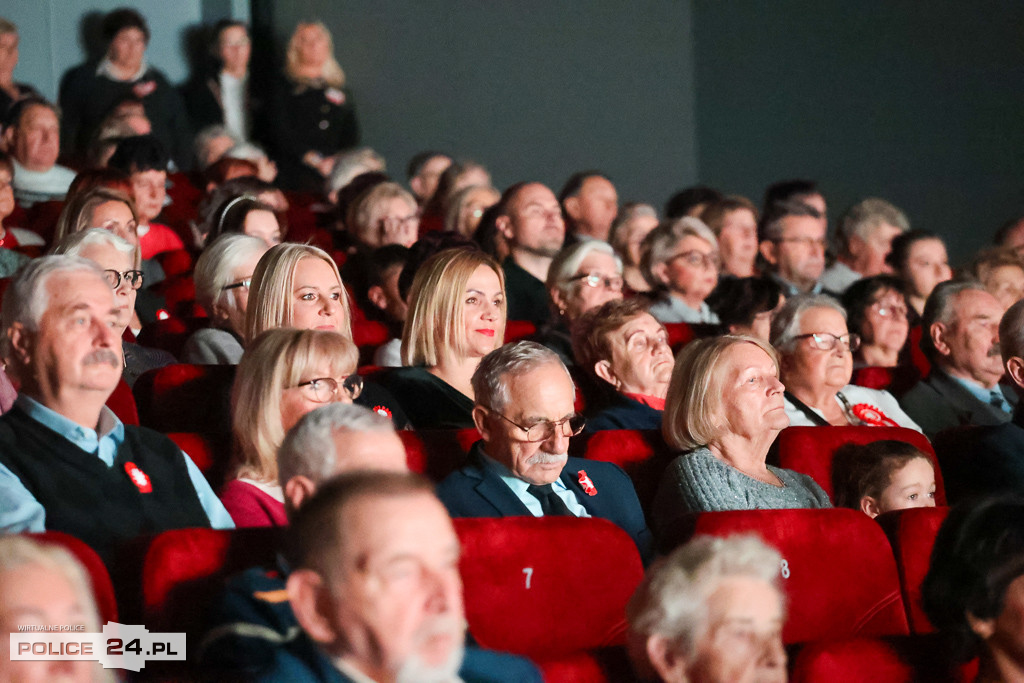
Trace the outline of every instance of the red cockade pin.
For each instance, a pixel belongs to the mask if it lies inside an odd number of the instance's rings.
[[[150,493],[152,490],[151,479],[136,465],[130,461],[125,463],[124,468],[131,480],[142,493]]]
[[[380,405],[375,405],[372,410],[377,413],[383,416],[388,418],[392,418],[392,413],[386,406]]]
[[[898,427],[899,424],[887,416],[878,407],[868,404],[861,403],[853,405],[852,410],[855,416],[867,425],[880,426]]]
[[[597,495],[597,490],[591,479],[589,477],[583,469],[578,472],[578,481],[588,496],[593,496]]]

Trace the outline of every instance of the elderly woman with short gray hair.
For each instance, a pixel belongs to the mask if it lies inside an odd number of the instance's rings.
[[[790,424],[783,405],[783,387],[780,381],[776,351],[759,339],[743,335],[728,335],[691,342],[679,353],[669,386],[661,432],[668,446],[682,452],[667,468],[654,501],[652,521],[663,546],[676,537],[678,519],[689,512],[743,509],[831,508],[827,495],[809,476],[766,464],[767,453],[779,432]]]
[[[678,323],[719,324],[719,318],[709,307],[705,301],[717,285],[721,264],[717,240],[710,228],[697,218],[683,217],[670,222],[662,223],[648,234],[642,248],[642,267],[644,274],[658,295],[649,310],[655,318],[664,323]]]
[[[854,425],[906,427],[920,431],[920,427],[903,411],[893,396],[886,391],[852,385],[853,355],[860,343],[859,335],[848,332],[846,311],[834,298],[820,294],[797,295],[787,301],[772,322],[771,341],[780,356],[781,378],[785,386],[785,406],[791,425],[798,426]]]

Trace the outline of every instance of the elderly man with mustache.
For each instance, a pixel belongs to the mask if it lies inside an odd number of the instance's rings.
[[[193,526],[233,527],[232,520],[192,461],[169,438],[147,429],[124,425],[104,404],[120,379],[123,363],[113,291],[97,264],[76,256],[48,256],[31,261],[16,276],[5,295],[0,321],[3,328],[2,349],[8,372],[22,387],[12,410],[0,417],[0,530],[11,532],[57,530],[79,537],[108,560],[117,544],[141,534]]]
[[[909,390],[899,402],[906,413],[921,426],[930,440],[941,430],[962,425],[998,425],[1010,421],[1018,399],[1015,393],[999,384],[1004,372],[1000,349],[1000,322],[1004,307],[978,282],[946,282],[937,286],[927,300],[922,317],[923,333],[920,346],[933,365],[930,374]]]
[[[625,473],[615,464],[567,457],[570,438],[582,431],[585,420],[574,412],[575,388],[568,372],[555,352],[533,342],[519,342],[505,345],[485,356],[471,379],[476,400],[472,415],[483,440],[474,443],[466,465],[446,478],[438,487],[438,495],[453,517],[555,516],[603,517],[623,528],[633,539],[645,563],[652,557],[652,539],[634,488]]]

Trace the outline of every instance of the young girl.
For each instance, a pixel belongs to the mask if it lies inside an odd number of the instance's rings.
[[[835,452],[832,471],[835,506],[859,509],[872,518],[888,511],[919,507],[934,507],[936,486],[934,469],[930,459],[918,449],[902,441],[882,440],[863,445],[848,444],[841,447]]]

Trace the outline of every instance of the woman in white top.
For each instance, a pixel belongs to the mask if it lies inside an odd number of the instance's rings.
[[[860,338],[847,329],[845,309],[831,297],[824,295],[799,295],[786,301],[772,323],[771,340],[781,358],[781,378],[785,388],[785,407],[792,426],[858,425],[907,427],[921,432],[920,427],[901,409],[893,396],[885,391],[870,389],[849,384],[853,367],[853,354],[859,346]]]

